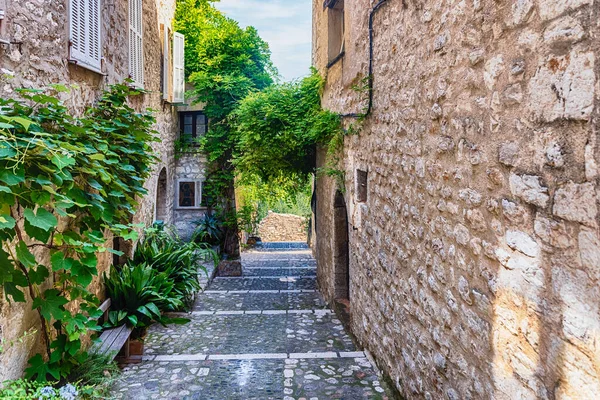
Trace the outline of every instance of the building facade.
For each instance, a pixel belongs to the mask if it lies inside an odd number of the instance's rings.
[[[595,399],[600,391],[600,257],[598,164],[600,160],[600,4],[594,0],[515,0],[504,2],[489,0],[383,0],[313,0],[313,63],[326,79],[323,107],[344,115],[345,126],[359,132],[345,137],[341,169],[346,173],[342,185],[326,177],[317,177],[314,250],[318,263],[318,283],[330,302],[338,301],[349,308],[352,331],[405,398],[445,399]],[[350,116],[369,110],[363,122]],[[317,158],[320,166],[326,164],[324,149]]]
[[[184,37],[172,29],[176,0],[0,0],[0,97],[12,97],[16,88],[43,88],[56,83],[71,85],[71,91],[63,96],[66,105],[76,113],[80,114],[95,101],[108,85],[122,82],[128,78],[133,80],[132,85],[145,89],[146,93],[130,99],[132,106],[138,110],[153,108],[156,119],[155,128],[161,139],[152,145],[159,160],[146,184],[148,194],[142,199],[134,221],[149,225],[158,220],[174,225],[174,206],[180,189],[177,184],[175,146],[181,128],[178,106],[184,105]],[[38,330],[39,321],[30,304],[7,303],[2,295],[0,302],[0,337],[8,343],[20,337],[25,332]],[[7,348],[0,356],[0,380],[16,378],[20,376],[29,358],[38,350],[39,342],[37,335],[33,335]],[[100,257],[98,268],[100,275],[107,270],[112,260],[108,255]],[[95,280],[92,284],[99,296],[104,297],[101,281]],[[202,193],[193,193],[199,198]]]

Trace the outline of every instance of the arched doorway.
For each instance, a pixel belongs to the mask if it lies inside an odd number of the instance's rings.
[[[155,221],[161,221],[165,222],[167,218],[167,173],[166,168],[162,168],[157,183],[156,195],[155,216]]]
[[[346,204],[343,196],[341,192],[337,191],[335,196],[334,203],[334,259],[335,281],[335,299],[350,302],[350,281],[349,258],[349,243],[348,220]]]

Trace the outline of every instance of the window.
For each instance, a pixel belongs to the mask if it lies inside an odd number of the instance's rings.
[[[328,12],[328,67],[329,67],[336,63],[344,54],[344,47],[345,43],[344,38],[345,34],[344,19],[344,0],[329,0],[329,2],[325,3],[327,14]]]
[[[197,111],[193,112],[180,112],[180,138],[187,143],[193,143],[197,139],[203,136],[208,131],[208,120],[202,111]]]
[[[70,61],[85,68],[101,73],[101,60],[102,56],[101,45],[101,19],[100,21],[101,0],[70,0],[69,5],[69,14],[70,22],[69,26],[70,38]]]
[[[143,88],[144,84],[144,63],[143,40],[142,4],[142,0],[129,0],[129,71],[130,77],[133,81],[134,85],[139,88]]]
[[[182,180],[178,182],[177,193],[177,203],[178,208],[200,208],[202,205],[202,189],[203,183],[199,181],[187,180]]]
[[[368,192],[367,179],[368,175],[367,171],[362,171],[364,170],[357,169],[356,174],[356,196],[358,202],[367,202]]]
[[[175,31],[173,39],[173,103],[184,103],[185,85],[185,74],[184,69],[185,61],[184,56],[185,44],[184,35],[176,32]]]

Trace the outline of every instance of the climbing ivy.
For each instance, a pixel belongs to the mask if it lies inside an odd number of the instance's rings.
[[[260,92],[250,94],[243,100],[233,114],[236,128],[238,150],[235,156],[234,163],[241,182],[247,184],[259,181],[265,184],[274,184],[279,187],[285,187],[292,193],[305,187],[307,179],[315,170],[317,145],[322,145],[328,148],[328,167],[333,170],[337,163],[338,152],[343,144],[344,133],[339,115],[322,109],[320,97],[324,82],[316,70],[312,69],[309,76],[299,81],[273,85]]]
[[[87,332],[99,329],[96,320],[102,314],[98,309],[98,300],[88,287],[97,274],[98,254],[107,251],[116,252],[106,246],[106,234],[110,231],[126,240],[135,239],[137,235],[129,223],[136,209],[138,197],[147,193],[143,185],[155,160],[149,144],[156,139],[151,127],[155,121],[149,110],[139,113],[128,105],[128,97],[142,93],[124,84],[118,84],[103,93],[97,104],[80,117],[74,117],[57,97],[69,89],[59,84],[45,90],[17,90],[18,98],[0,100],[0,259],[0,283],[8,300],[25,303],[29,297],[41,320],[41,334],[45,351],[32,357],[26,375],[41,381],[49,378],[58,379],[67,376],[72,367],[85,360],[81,339]]]

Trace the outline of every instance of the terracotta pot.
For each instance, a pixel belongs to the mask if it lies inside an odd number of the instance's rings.
[[[143,353],[144,342],[142,340],[136,339],[138,340],[130,340],[129,345],[129,355],[132,356],[141,356]]]

